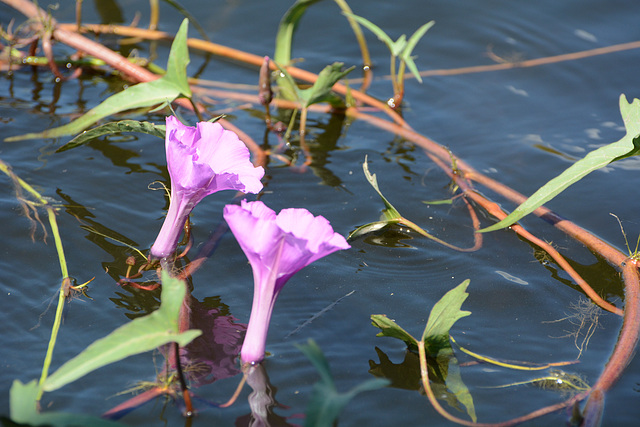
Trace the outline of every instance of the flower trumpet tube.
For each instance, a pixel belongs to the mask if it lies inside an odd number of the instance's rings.
[[[166,118],[166,133],[165,142],[167,165],[171,181],[170,205],[163,225],[150,251],[153,257],[164,258],[172,254],[175,250],[186,221],[193,208],[206,196],[222,190],[233,190],[249,193],[259,193],[263,187],[261,180],[265,170],[261,167],[254,167],[250,160],[250,152],[234,132],[226,130],[218,123],[200,122],[194,127],[184,125],[176,118],[172,116]]]
[[[269,323],[277,296],[284,285],[295,273],[315,261],[338,250],[351,248],[344,237],[334,232],[329,222],[323,216],[315,216],[305,209],[284,209],[278,215],[261,201],[249,202],[242,200],[241,205],[227,205],[224,209],[224,217],[251,265],[254,277],[254,295],[250,319],[241,352],[241,362],[253,364],[263,360]]]

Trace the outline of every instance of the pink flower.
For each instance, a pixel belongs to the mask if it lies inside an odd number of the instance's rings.
[[[254,295],[251,315],[241,353],[242,363],[259,363],[264,357],[266,340],[270,319],[277,296],[284,285],[295,273],[315,261],[338,250],[351,248],[344,237],[334,232],[329,222],[322,216],[315,217],[305,209],[284,209],[278,215],[261,201],[247,202],[242,200],[241,205],[229,205],[225,206],[223,215],[249,261],[252,267],[254,278]]]
[[[259,193],[263,186],[260,180],[264,174],[263,167],[254,167],[250,161],[250,152],[233,131],[224,130],[219,123],[199,122],[196,127],[185,126],[172,116],[166,118],[166,138],[165,138],[167,165],[171,180],[171,188],[170,205],[163,226],[150,251],[152,256],[159,258],[167,257],[174,252],[187,218],[195,206],[207,195],[223,190],[233,190],[251,193]]]

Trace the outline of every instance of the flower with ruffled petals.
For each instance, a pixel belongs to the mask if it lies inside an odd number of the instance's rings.
[[[194,127],[184,125],[176,118],[172,116],[166,118],[166,135],[165,142],[167,165],[171,180],[170,206],[162,228],[151,249],[151,255],[158,258],[167,257],[175,251],[180,236],[188,216],[194,207],[207,195],[223,190],[233,190],[250,193],[259,193],[263,187],[260,181],[264,174],[263,167],[254,167],[250,160],[250,153],[234,132],[226,130],[218,123],[200,122]]]
[[[305,209],[284,209],[278,215],[261,201],[249,202],[242,200],[241,205],[225,205],[223,216],[252,266],[254,278],[254,296],[250,319],[241,353],[242,363],[256,363],[261,361],[264,357],[268,327],[276,299],[284,284],[298,271],[315,261],[338,250],[351,248],[344,237],[334,232],[329,222],[322,216],[315,216]]]

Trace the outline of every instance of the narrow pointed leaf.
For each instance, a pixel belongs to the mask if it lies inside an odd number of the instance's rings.
[[[188,19],[184,19],[176,35],[172,44],[167,64],[167,70],[163,79],[170,83],[172,83],[179,92],[186,97],[190,97],[192,93],[188,81],[186,68],[190,61],[187,43]]]
[[[6,138],[5,141],[14,141],[39,138],[53,138],[80,133],[85,129],[100,120],[111,115],[127,110],[144,107],[148,107],[172,101],[181,95],[192,96],[187,80],[186,69],[189,59],[186,39],[188,22],[185,18],[173,42],[169,57],[166,75],[156,80],[135,85],[113,95],[77,119],[63,126],[51,129],[38,133],[32,133]]]
[[[43,388],[47,391],[55,390],[99,368],[118,361],[132,355],[152,350],[167,343],[174,342],[184,346],[202,333],[198,330],[190,330],[179,334],[178,321],[179,311],[186,292],[186,286],[183,281],[171,277],[163,270],[162,279],[161,307],[149,315],[135,319],[115,330],[107,336],[96,341],[75,357],[64,364],[45,381]]]
[[[287,11],[281,20],[278,29],[275,42],[275,49],[273,58],[274,62],[281,64],[284,67],[289,66],[291,61],[293,37],[300,20],[308,7],[320,0],[297,0]],[[280,89],[279,95],[285,99],[292,101],[299,101],[299,97],[296,90],[292,88],[290,84],[285,81],[285,77],[281,75],[275,80]]]
[[[424,35],[436,22],[432,20],[419,28],[409,39],[407,43],[405,48],[400,55],[401,60],[403,60],[408,68],[420,83],[422,83],[422,79],[416,66],[414,60],[415,57],[411,56],[413,50],[419,41]]]
[[[383,195],[379,189],[376,174],[370,174],[368,167],[368,156],[365,156],[365,161],[363,164],[363,170],[366,178],[381,198],[385,206],[385,217],[388,219],[401,219],[402,217],[400,214]]]
[[[508,227],[521,219],[555,197],[571,185],[583,178],[590,173],[607,165],[612,162],[640,153],[640,100],[634,99],[630,105],[623,93],[620,97],[620,109],[626,129],[626,135],[618,141],[599,148],[589,153],[582,159],[575,163],[559,175],[548,182],[539,189],[505,218],[492,226],[479,230],[479,232],[488,232]]]
[[[391,54],[396,58],[400,56],[404,50],[407,44],[406,35],[402,34],[392,45],[391,50]]]
[[[276,37],[275,50],[273,59],[284,66],[288,66],[291,60],[292,40],[298,24],[300,20],[306,11],[307,8],[321,0],[297,0],[287,11],[281,20],[278,29]]]
[[[349,13],[343,12],[344,15],[352,18],[360,24],[375,34],[379,40],[381,40],[388,48],[390,52],[393,52],[394,43],[392,39],[379,27],[370,21],[362,17]]]
[[[62,152],[85,144],[93,140],[102,136],[125,132],[143,133],[155,136],[164,139],[165,137],[165,125],[156,125],[150,122],[131,120],[124,120],[120,121],[106,123],[89,130],[81,133],[67,143],[56,150],[56,152]]]

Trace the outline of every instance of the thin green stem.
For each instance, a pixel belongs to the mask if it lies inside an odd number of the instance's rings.
[[[360,88],[361,91],[365,92],[369,85],[372,77],[371,74],[371,64],[372,64],[366,40],[360,27],[356,20],[350,16],[353,12],[346,2],[345,0],[334,0],[335,2],[342,11],[347,13],[346,17],[353,31],[359,45],[363,62],[364,70],[364,77],[362,85]]]
[[[398,79],[396,73],[396,56],[392,54],[390,60],[390,73],[392,84],[393,90],[393,94],[394,98],[395,96],[398,92],[398,86],[397,88],[398,83],[397,81]]]
[[[22,199],[20,195],[20,187],[29,193],[46,209],[56,248],[58,255],[62,276],[62,280],[59,292],[57,309],[47,350],[39,383],[40,387],[37,398],[39,401],[43,393],[43,385],[47,377],[59,329],[61,324],[66,292],[65,288],[70,285],[68,271],[64,252],[56,219],[55,211],[43,196],[30,185],[15,174],[9,165],[0,160],[0,170],[10,177],[16,186],[17,198]],[[32,202],[24,201],[24,203],[34,203]]]
[[[46,207],[57,251],[63,278],[61,284],[58,297],[58,302],[50,339],[47,350],[39,383],[39,390],[37,399],[40,400],[43,393],[43,385],[47,378],[59,330],[61,323],[65,300],[65,294],[64,289],[69,279],[66,261],[57,223],[55,216],[55,211],[49,206]]]

